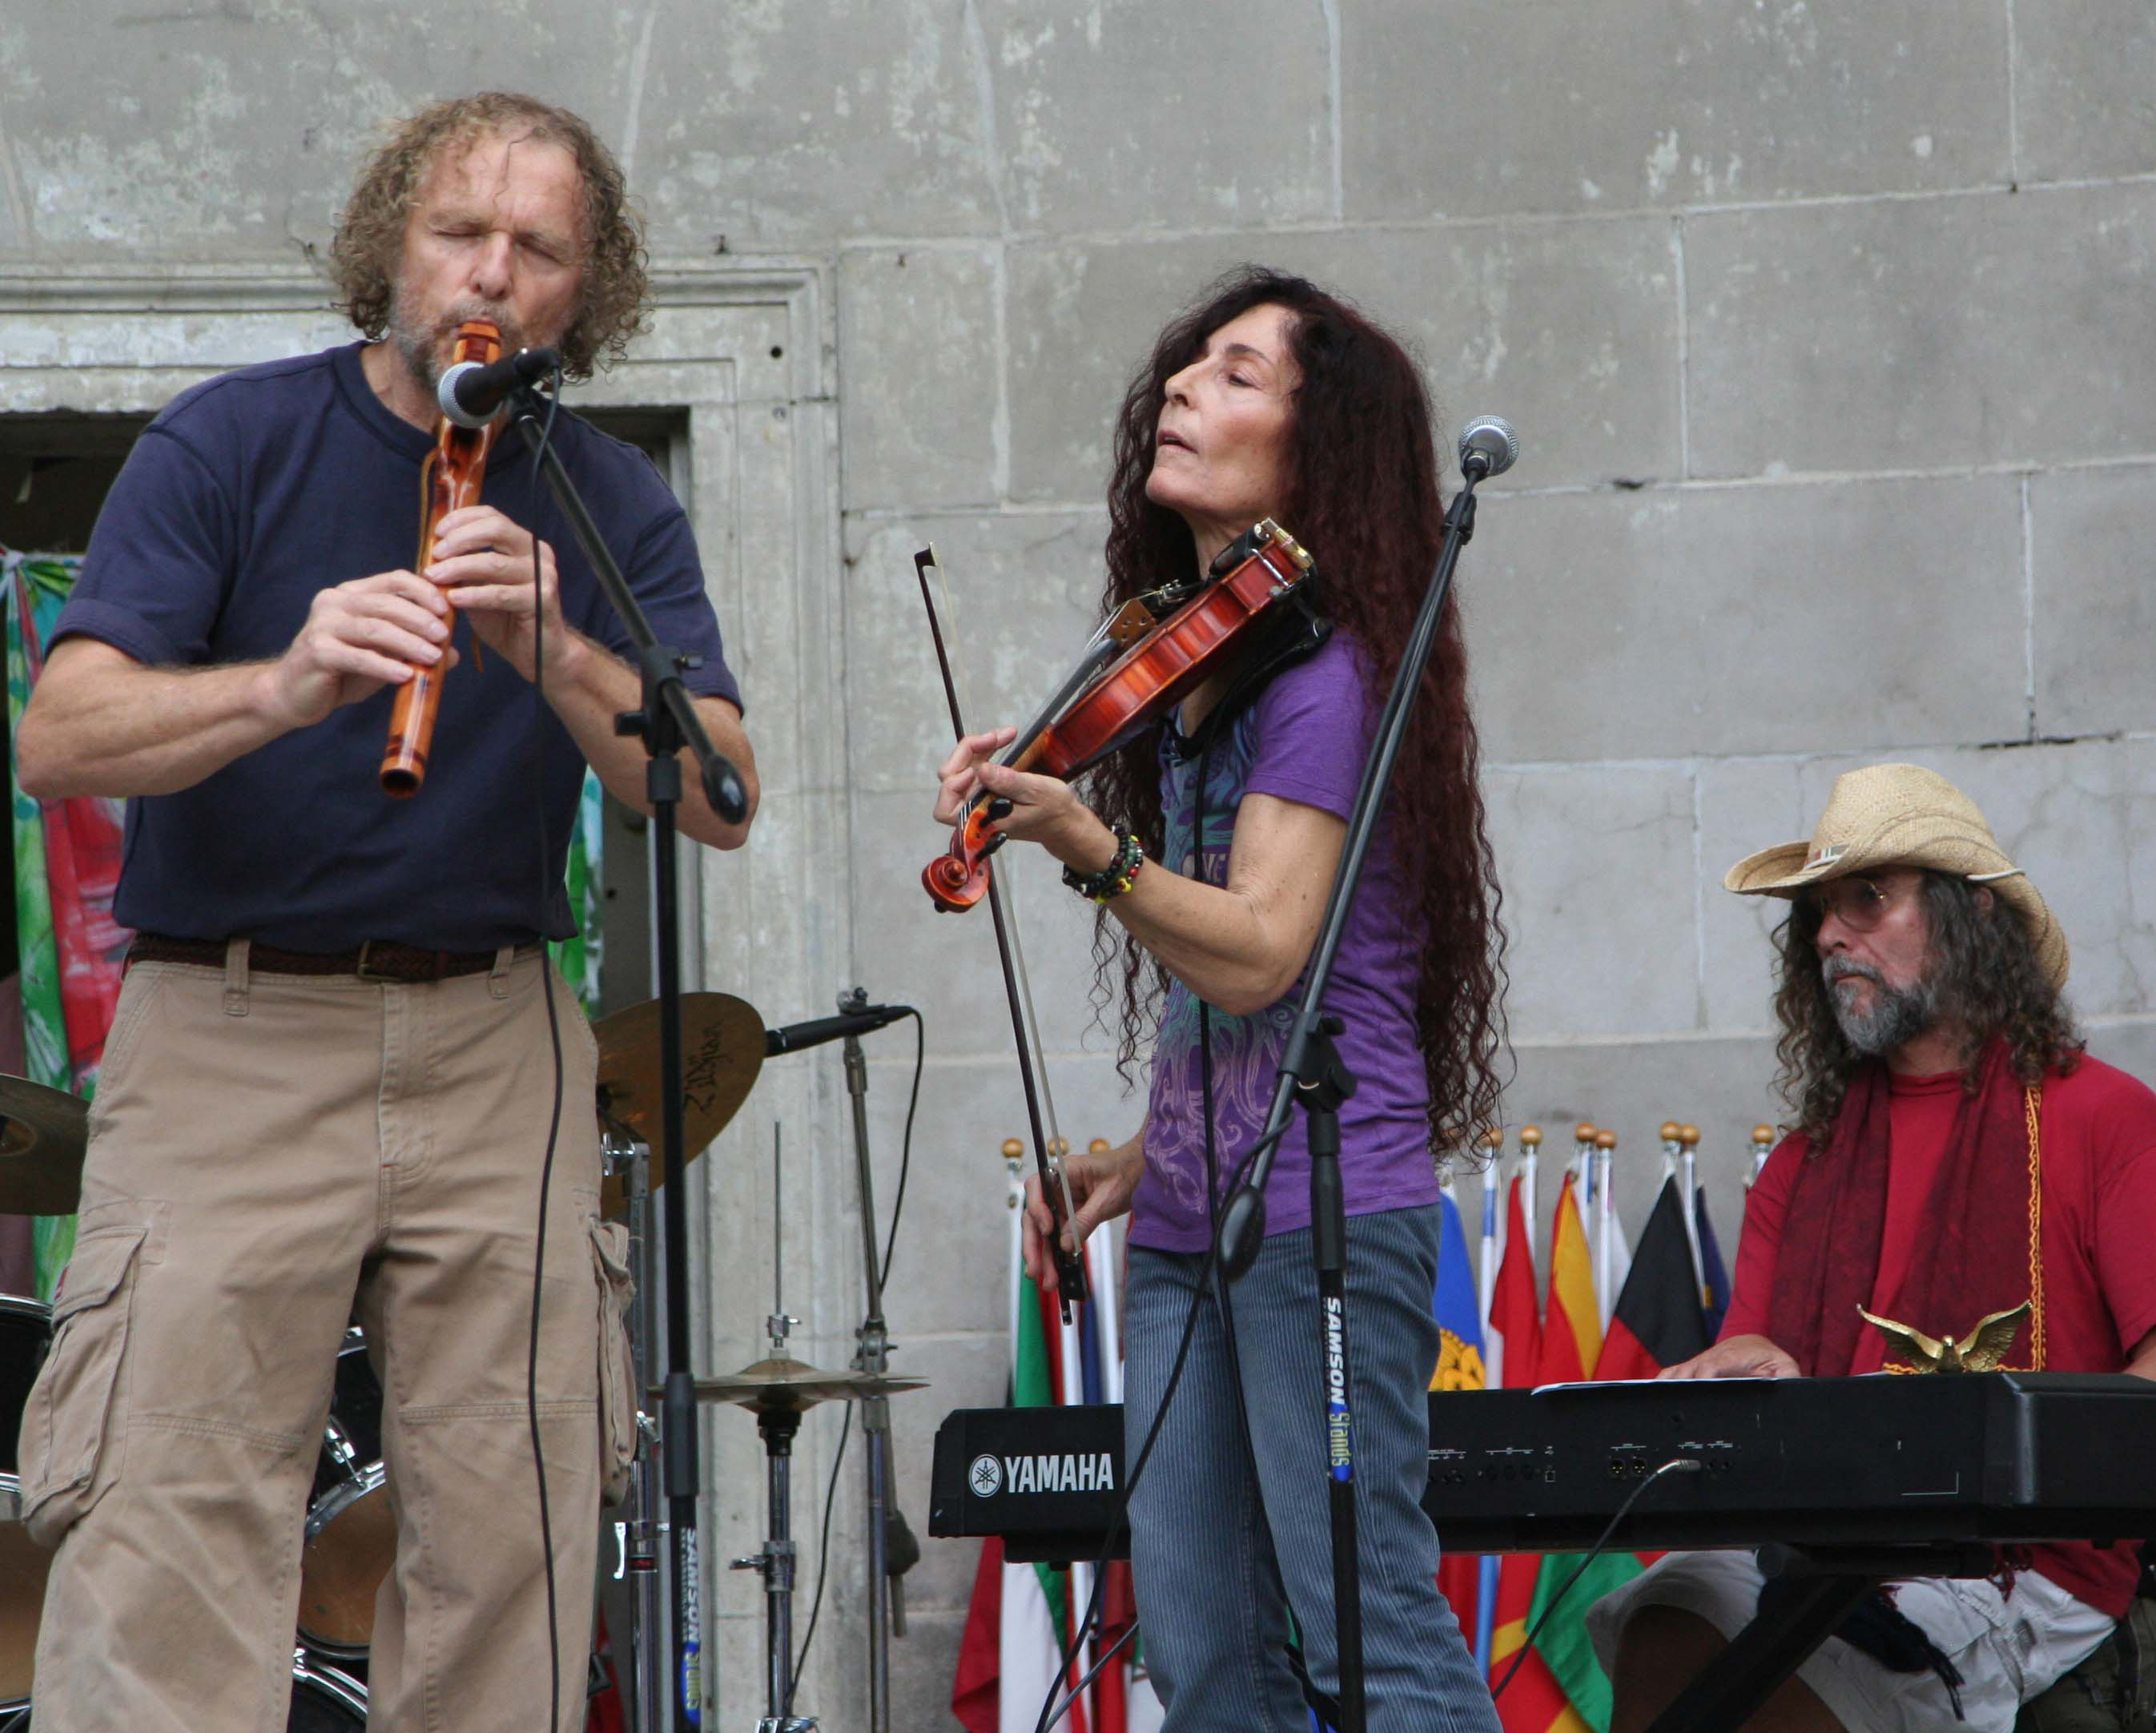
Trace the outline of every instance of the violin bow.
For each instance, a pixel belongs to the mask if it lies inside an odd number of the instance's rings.
[[[1061,1200],[1060,1218],[1050,1246],[1056,1266],[1060,1315],[1066,1325],[1070,1321],[1072,1304],[1082,1304],[1090,1297],[1082,1254],[1065,1248],[1060,1230],[1075,1212],[1061,1157],[1069,1150],[1056,1125],[1052,1097],[1047,1090],[1045,1060],[1037,1075],[1033,1056],[1039,1041],[1038,1027],[1015,923],[1007,919],[998,874],[989,866],[988,897],[1010,1013],[1033,1146],[1045,1196]],[[933,567],[940,586],[946,577],[932,545],[913,557],[956,739],[967,734],[952,664],[927,574]]]

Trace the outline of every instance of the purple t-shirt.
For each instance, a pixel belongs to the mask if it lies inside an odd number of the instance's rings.
[[[1419,925],[1405,899],[1389,821],[1381,820],[1338,952],[1325,1005],[1347,1023],[1337,1045],[1358,1088],[1341,1110],[1343,1189],[1350,1215],[1432,1204],[1440,1195],[1430,1145],[1428,1090],[1414,1015],[1419,972]],[[1348,817],[1379,709],[1365,654],[1337,631],[1314,655],[1281,671],[1216,740],[1206,755],[1204,880],[1225,884],[1237,806],[1246,794],[1260,793]],[[1164,1251],[1202,1251],[1209,1238],[1199,999],[1180,982],[1171,982],[1157,1035],[1144,1143],[1146,1168],[1134,1198],[1131,1243]],[[1255,1016],[1211,1013],[1215,1156],[1220,1187],[1261,1133],[1302,982]],[[1166,869],[1194,874],[1199,757],[1185,756],[1171,721],[1162,750]],[[1310,1220],[1308,1146],[1305,1118],[1296,1110],[1265,1192],[1269,1233],[1307,1228]]]

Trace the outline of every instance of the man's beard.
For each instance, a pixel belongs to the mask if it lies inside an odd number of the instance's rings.
[[[472,297],[454,303],[433,326],[422,327],[410,315],[406,292],[401,281],[393,291],[387,331],[388,337],[414,379],[421,382],[429,397],[436,394],[444,367],[441,352],[444,341],[467,320],[485,320],[495,325],[501,331],[503,354],[507,355],[525,346],[522,334],[506,307]]]
[[[1937,1019],[1938,995],[1936,980],[1929,974],[1907,987],[1890,987],[1876,968],[1845,956],[1825,958],[1821,966],[1830,1008],[1845,1039],[1859,1055],[1879,1058],[1925,1034]],[[1853,1009],[1847,997],[1836,990],[1836,983],[1845,977],[1869,980],[1875,987],[1870,1010],[1860,1013]]]

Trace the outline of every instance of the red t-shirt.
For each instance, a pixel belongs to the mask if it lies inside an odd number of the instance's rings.
[[[2042,1256],[2046,1370],[2117,1373],[2156,1325],[2156,1094],[2126,1074],[2086,1055],[2071,1074],[2049,1074],[2041,1090],[2039,1135],[2043,1187]],[[1938,1077],[1891,1077],[1888,1195],[1878,1269],[1868,1309],[1887,1317],[1918,1246],[1924,1207],[1944,1154],[1961,1088],[1958,1073]],[[1765,1335],[1783,1224],[1808,1141],[1801,1133],[1785,1139],[1774,1149],[1747,1201],[1729,1310],[1721,1336]],[[2129,1610],[2138,1569],[2131,1551],[2073,1545],[2035,1548],[2035,1569],[2088,1604],[2120,1618]],[[1850,1373],[1876,1372],[1885,1363],[1883,1333],[1864,1331]]]

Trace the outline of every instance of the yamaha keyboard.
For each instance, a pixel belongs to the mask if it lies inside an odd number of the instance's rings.
[[[1432,1394],[1430,1477],[1423,1502],[1448,1550],[1582,1551],[1596,1541],[1627,1495],[1666,1460],[1697,1460],[1699,1472],[1668,1474],[1645,1491],[1613,1539],[1628,1551],[1755,1546],[1775,1540],[1828,1546],[2076,1540],[2135,1541],[2156,1533],[2156,1382],[2123,1375],[2000,1373],[1830,1379],[1676,1381]],[[1013,1561],[1098,1557],[1124,1469],[1119,1406],[955,1411],[937,1434],[929,1532],[935,1536],[1000,1536]]]

